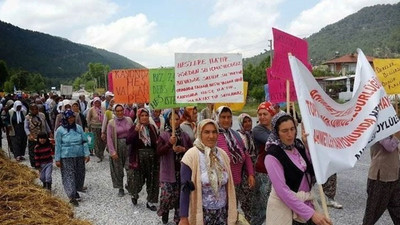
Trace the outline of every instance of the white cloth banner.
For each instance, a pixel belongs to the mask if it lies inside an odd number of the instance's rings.
[[[358,57],[353,96],[351,100],[343,104],[338,103],[333,100],[325,93],[307,68],[297,59],[293,56],[289,56],[289,59],[294,81],[300,109],[304,124],[305,131],[309,134],[307,140],[318,184],[324,184],[330,175],[353,167],[365,149],[369,147],[374,143],[400,130],[400,125],[399,120],[393,107],[382,86],[362,51],[358,48]]]
[[[242,58],[241,54],[228,54],[206,53],[175,53],[175,81],[176,103],[189,103],[193,102],[200,103],[216,103],[220,102],[239,103],[244,102],[243,79],[243,71]]]

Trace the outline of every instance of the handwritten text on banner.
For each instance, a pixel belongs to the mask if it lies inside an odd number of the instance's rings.
[[[113,70],[112,73],[114,94],[115,102],[118,103],[149,103],[149,74],[148,69],[124,69],[122,70]]]
[[[242,59],[241,54],[229,54],[195,53],[175,53],[175,80],[176,102],[181,103],[197,102],[202,103],[231,102],[229,103],[243,102],[243,82]]]
[[[373,62],[373,66],[374,64],[375,71],[378,77],[385,89],[388,94],[400,94],[400,59],[374,59]]]

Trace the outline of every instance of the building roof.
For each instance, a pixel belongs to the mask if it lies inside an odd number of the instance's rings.
[[[349,54],[340,57],[334,58],[330,60],[323,63],[323,65],[331,64],[346,63],[357,63],[357,54]],[[372,63],[374,58],[370,56],[366,56],[367,60],[371,63]]]

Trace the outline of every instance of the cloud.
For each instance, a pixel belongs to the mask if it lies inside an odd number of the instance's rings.
[[[300,15],[296,18],[293,21],[288,27],[287,32],[302,38],[310,36],[312,34],[317,32],[324,27],[330,24],[337,22],[347,16],[351,14],[355,13],[364,7],[371,6],[378,4],[394,4],[398,2],[398,0],[354,0],[350,1],[346,0],[335,0],[334,3],[330,0],[322,0],[313,7],[300,13]]]
[[[50,1],[44,0],[39,1],[39,0],[32,1],[28,0],[5,0],[0,6],[0,19],[4,21],[23,28],[58,35],[67,34],[73,32],[78,29],[85,27],[91,24],[107,20],[108,18],[118,10],[118,5],[108,0],[54,0]]]

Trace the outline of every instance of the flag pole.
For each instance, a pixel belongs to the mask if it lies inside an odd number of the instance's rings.
[[[286,106],[287,104],[286,110],[289,115],[290,113],[290,108],[289,110],[290,106],[290,82],[288,78],[286,81]],[[289,51],[288,56],[292,56],[292,53],[290,52]]]
[[[323,189],[322,184],[318,184],[319,192],[320,194],[322,207],[325,215],[328,219],[330,219],[328,210],[325,196]]]

